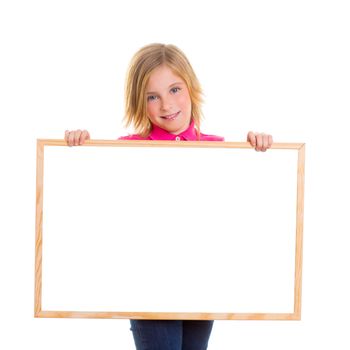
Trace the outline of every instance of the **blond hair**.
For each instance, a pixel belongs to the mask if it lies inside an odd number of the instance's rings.
[[[203,101],[202,96],[202,89],[191,65],[184,53],[177,46],[168,44],[155,43],[144,46],[136,52],[131,61],[127,73],[125,87],[125,112],[124,121],[127,128],[131,123],[137,134],[146,139],[152,129],[152,123],[147,116],[147,108],[146,87],[151,74],[154,69],[164,64],[170,68],[173,72],[184,80],[187,86],[191,100],[192,108],[191,115],[196,127],[197,135],[199,140],[200,128],[200,122],[202,118],[202,113],[201,106]]]

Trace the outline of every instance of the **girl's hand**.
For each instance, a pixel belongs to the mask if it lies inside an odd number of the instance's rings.
[[[247,142],[251,142],[249,143],[254,147],[256,151],[260,151],[264,152],[269,148],[270,148],[273,142],[272,136],[267,134],[261,133],[255,133],[251,131],[249,131],[247,137]]]
[[[78,145],[82,145],[85,141],[90,139],[90,135],[88,131],[86,130],[81,130],[79,129],[75,131],[70,131],[66,130],[65,132],[65,136],[64,138],[67,143],[69,146]]]

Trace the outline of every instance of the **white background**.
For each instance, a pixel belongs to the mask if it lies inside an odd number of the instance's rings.
[[[123,105],[123,85],[128,61],[137,49],[150,42],[163,42],[176,44],[187,54],[206,92],[204,132],[225,136],[228,141],[244,141],[248,130],[271,132],[276,142],[306,142],[306,177],[302,322],[216,321],[208,349],[279,349],[312,348],[349,349],[350,341],[346,334],[350,309],[348,221],[349,211],[348,129],[350,85],[349,12],[348,1],[179,1],[175,2],[115,1],[1,1],[0,5],[0,142],[1,162],[0,183],[1,217],[0,223],[1,315],[2,324],[0,344],[3,349],[20,349],[34,346],[38,349],[134,349],[128,321],[113,320],[33,319],[34,282],[35,157],[36,138],[62,138],[66,129],[87,128],[94,139],[114,139],[127,133],[122,127]],[[79,203],[79,199],[71,192],[70,199]],[[258,168],[255,181],[260,181]]]
[[[189,148],[83,147],[47,147],[44,151],[43,238],[42,310],[155,312],[292,313],[294,308],[294,289],[297,177],[297,150],[274,150],[263,156],[248,149]],[[260,178],[264,186],[254,180],[254,171],[258,165],[261,170]],[[82,202],[67,201],[67,197],[72,191]],[[253,195],[264,199],[265,205],[251,199]],[[71,168],[71,173],[62,173],[61,168]]]

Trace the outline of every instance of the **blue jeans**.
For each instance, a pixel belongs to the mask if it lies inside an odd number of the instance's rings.
[[[136,347],[137,350],[206,350],[214,321],[184,321],[162,320],[130,320],[131,326],[130,330],[132,331]]]

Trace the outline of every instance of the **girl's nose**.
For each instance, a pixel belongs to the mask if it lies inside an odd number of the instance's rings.
[[[171,108],[171,101],[168,99],[163,99],[161,105],[161,109],[165,111],[170,110]]]

